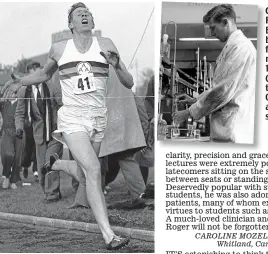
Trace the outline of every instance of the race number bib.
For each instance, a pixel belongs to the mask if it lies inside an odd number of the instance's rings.
[[[74,94],[82,94],[89,93],[97,90],[96,89],[95,81],[94,77],[92,73],[88,73],[88,74],[72,77],[72,81],[74,89]]]

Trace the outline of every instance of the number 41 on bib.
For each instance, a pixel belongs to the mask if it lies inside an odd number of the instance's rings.
[[[76,76],[77,77],[72,77],[72,81],[74,89],[74,94],[82,94],[89,93],[97,90],[96,89],[95,81],[94,77],[92,73],[89,74]]]

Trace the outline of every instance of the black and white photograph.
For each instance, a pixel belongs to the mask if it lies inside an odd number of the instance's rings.
[[[258,9],[256,5],[181,2],[162,2],[160,62],[157,139],[189,142],[210,142],[231,143],[254,144],[254,139],[255,90],[256,76],[257,36]]]
[[[1,91],[0,102],[1,122],[0,145],[0,253],[83,253],[121,252],[126,253],[154,253],[154,84],[155,51],[154,47],[155,29],[155,6],[153,2],[0,2],[0,28],[1,34],[0,87]]]

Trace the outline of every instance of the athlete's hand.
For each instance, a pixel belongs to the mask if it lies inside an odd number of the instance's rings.
[[[100,53],[106,60],[108,64],[111,64],[116,70],[119,66],[120,58],[118,54],[116,52],[109,50],[108,49],[107,53],[101,52]]]
[[[13,74],[11,74],[11,78],[13,78],[7,82],[4,86],[1,91],[1,93],[3,96],[3,98],[15,98],[16,96],[17,91],[22,87],[21,80],[18,78]]]

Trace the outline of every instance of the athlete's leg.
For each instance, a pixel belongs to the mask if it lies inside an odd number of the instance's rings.
[[[104,158],[98,158],[99,160],[100,165],[101,169],[101,183],[102,191],[104,191],[105,183],[106,169],[104,164],[103,166],[104,162]],[[99,155],[100,148],[101,144],[101,142],[92,142],[92,146],[97,156]]]
[[[76,132],[68,135],[63,134],[67,145],[76,161],[83,170],[86,178],[86,188],[88,201],[93,212],[95,216],[97,222],[103,235],[105,242],[108,243],[113,239],[114,235],[109,223],[108,219],[107,210],[104,197],[101,186],[101,170],[99,160],[87,133],[83,132]],[[94,144],[95,149],[99,151],[99,145]]]
[[[58,159],[60,160],[56,160],[51,169],[54,171],[62,171],[66,173],[72,177],[76,180],[80,182],[81,180],[81,169],[80,167],[75,160],[62,160]]]
[[[63,160],[57,159],[59,160],[56,160],[51,169],[54,171],[62,171],[66,173],[72,177],[77,181],[80,183],[85,183],[85,176],[81,168],[77,163],[75,160]],[[100,142],[95,142],[91,144],[97,155],[99,152],[100,146]],[[102,178],[105,173],[103,167],[102,168],[101,170]],[[99,158],[100,165],[102,165],[103,161],[103,158]],[[102,180],[102,189],[104,186],[105,178],[103,179]]]

